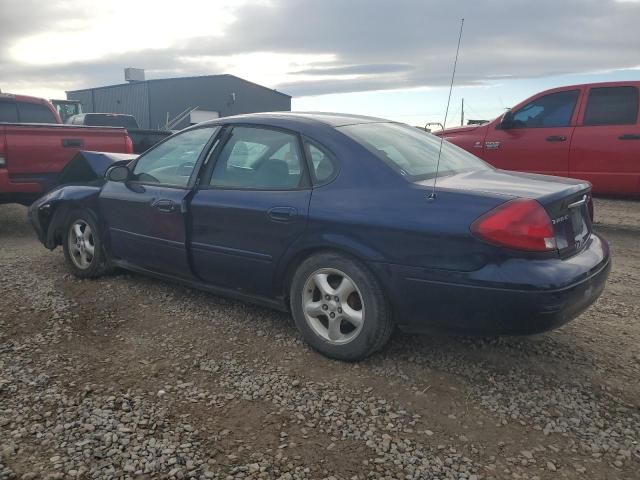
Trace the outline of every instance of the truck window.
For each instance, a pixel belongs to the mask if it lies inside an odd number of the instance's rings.
[[[136,120],[133,116],[127,115],[121,115],[97,114],[93,115],[89,114],[84,117],[84,124],[90,126],[99,126],[122,127],[132,129],[137,129],[138,125]]]
[[[14,102],[12,101],[8,102],[0,102],[0,122],[9,122],[14,123],[18,122],[17,114],[17,110]]]
[[[538,98],[521,108],[514,115],[513,128],[536,128],[565,127],[570,125],[574,109],[576,105],[579,94],[579,90],[572,90],[548,94]]]
[[[18,108],[19,121],[22,123],[57,123],[55,116],[47,106],[40,104],[17,102]]]
[[[623,86],[621,87],[599,87],[590,89],[583,124],[586,125],[621,125],[634,124],[637,122],[639,99],[638,87],[629,86]]]

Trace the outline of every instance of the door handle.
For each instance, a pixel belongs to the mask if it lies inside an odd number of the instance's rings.
[[[620,136],[617,138],[620,140],[640,140],[640,134],[624,134]]]
[[[177,205],[171,200],[165,199],[160,199],[152,202],[151,206],[161,212],[170,213],[174,211]]]
[[[62,147],[67,148],[76,148],[83,147],[84,143],[83,139],[61,139]]]
[[[273,207],[268,211],[268,215],[271,220],[279,222],[287,222],[292,220],[297,214],[297,210],[292,207]]]
[[[566,136],[554,135],[546,137],[546,141],[553,142],[562,142],[567,140]]]

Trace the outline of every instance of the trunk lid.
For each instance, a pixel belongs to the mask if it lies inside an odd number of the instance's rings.
[[[438,179],[437,185],[438,189],[459,190],[505,197],[505,201],[515,198],[527,198],[536,200],[543,206],[550,218],[553,226],[559,253],[563,257],[572,255],[584,247],[592,232],[592,219],[591,186],[589,182],[560,177],[498,170],[466,172]],[[433,180],[425,180],[417,183],[426,187],[431,187]]]

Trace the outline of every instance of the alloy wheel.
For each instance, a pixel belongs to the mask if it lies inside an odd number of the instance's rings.
[[[89,268],[94,258],[95,250],[95,242],[93,233],[89,224],[83,220],[77,220],[71,224],[68,239],[68,246],[71,259],[76,267],[83,270]]]
[[[308,324],[315,333],[329,343],[337,345],[348,343],[356,338],[362,329],[365,319],[365,307],[361,293],[354,281],[342,271],[331,268],[325,268],[316,271],[309,276],[305,284],[302,296],[302,305],[305,318]]]

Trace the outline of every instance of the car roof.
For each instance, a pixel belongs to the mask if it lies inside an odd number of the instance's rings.
[[[316,112],[263,112],[259,113],[244,114],[226,117],[206,122],[199,123],[200,126],[208,124],[215,125],[230,123],[262,123],[267,124],[273,121],[281,125],[288,124],[293,127],[302,124],[321,124],[333,127],[337,127],[356,124],[370,123],[393,122],[390,120],[368,116],[338,113]]]
[[[0,93],[0,101],[5,100],[25,103],[44,104],[50,103],[49,101],[43,98],[18,94],[6,93],[2,92],[4,93]]]

